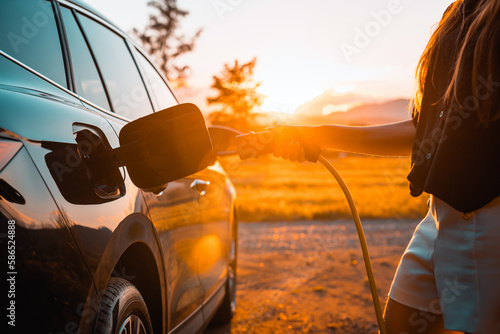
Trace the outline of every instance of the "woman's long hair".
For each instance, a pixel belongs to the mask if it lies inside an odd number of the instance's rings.
[[[417,88],[414,112],[419,113],[421,108],[422,99],[426,84],[434,84],[439,69],[435,66],[445,53],[450,51],[449,47],[456,48],[456,58],[451,71],[447,88],[440,102],[443,108],[449,107],[455,103],[461,108],[471,111],[476,111],[480,122],[486,126],[491,122],[500,118],[500,55],[500,0],[465,0],[466,5],[471,6],[471,2],[478,3],[463,17],[463,10],[464,0],[457,0],[449,7],[427,45],[419,61],[416,72],[417,82]]]

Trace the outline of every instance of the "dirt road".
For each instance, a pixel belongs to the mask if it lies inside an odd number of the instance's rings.
[[[239,226],[238,283],[237,288],[237,312],[230,325],[217,328],[208,328],[206,334],[242,333],[376,333],[377,329],[371,297],[360,248],[354,225],[350,220],[330,222],[244,223]],[[391,281],[400,258],[418,222],[414,221],[373,221],[363,222],[380,296],[381,303],[384,303]]]

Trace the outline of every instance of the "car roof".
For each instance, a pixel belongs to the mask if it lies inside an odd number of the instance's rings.
[[[125,35],[127,36],[129,35],[125,32],[112,21],[93,7],[86,3],[86,2],[78,0],[65,0],[65,2],[73,4],[86,10],[92,13],[100,18],[113,27],[118,30]]]

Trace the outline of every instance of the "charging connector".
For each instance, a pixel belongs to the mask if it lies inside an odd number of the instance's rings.
[[[279,142],[279,139],[273,131],[265,131],[256,133],[252,132],[240,135],[236,137],[237,150],[239,155],[242,160],[253,158],[268,154],[273,153],[276,142]],[[299,140],[305,152],[305,160],[316,163],[321,153],[321,148],[307,144],[307,142],[303,140]]]

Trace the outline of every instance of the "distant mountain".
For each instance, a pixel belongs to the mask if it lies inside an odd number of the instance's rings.
[[[358,125],[370,125],[390,123],[410,119],[409,107],[410,99],[397,99],[381,103],[366,103],[343,112],[334,112],[327,115],[323,115],[316,112],[313,112],[309,114],[303,110],[299,113],[295,114],[294,122],[300,124],[312,125],[327,124]]]
[[[297,107],[294,113],[299,115],[318,116],[325,115],[333,111],[346,111],[346,109],[341,106],[351,106],[369,103],[373,103],[376,99],[368,96],[352,93],[341,94],[331,91],[324,91],[324,92],[307,102]],[[325,113],[329,109],[331,110]]]

